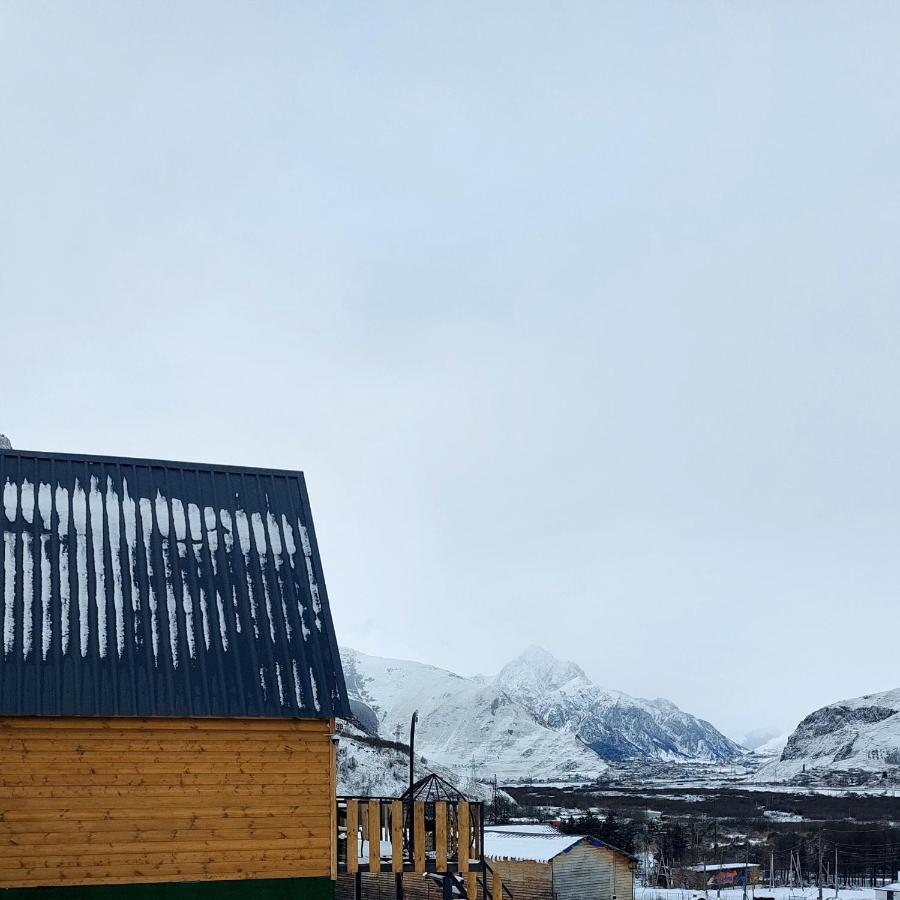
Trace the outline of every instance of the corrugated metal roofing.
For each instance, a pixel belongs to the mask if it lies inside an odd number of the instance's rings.
[[[583,840],[583,836],[562,834],[554,829],[546,832],[522,831],[503,831],[486,828],[484,834],[484,855],[490,859],[525,860],[546,863],[561,853]]]
[[[0,715],[58,715],[323,717],[348,715],[348,704],[304,477],[297,472],[0,450],[2,550],[0,557],[0,638]]]

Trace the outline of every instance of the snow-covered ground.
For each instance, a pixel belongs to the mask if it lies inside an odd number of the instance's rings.
[[[711,888],[708,892],[685,889],[665,889],[636,886],[635,893],[635,900],[720,900],[743,900],[743,888],[728,888],[717,891]],[[771,889],[767,886],[761,884],[747,889],[749,898],[773,897],[777,900],[818,900],[818,889],[814,887],[798,888],[778,887]],[[874,900],[875,894],[874,889],[841,889],[838,893],[839,900]],[[824,900],[834,900],[835,896],[834,888],[828,888],[823,891]]]

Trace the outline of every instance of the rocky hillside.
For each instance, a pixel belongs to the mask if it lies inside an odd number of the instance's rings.
[[[878,773],[887,772],[895,779],[900,776],[900,688],[835,703],[817,710],[806,717],[789,737],[780,756],[760,769],[758,777],[763,780],[788,780],[805,772],[844,772],[859,770]]]
[[[409,756],[407,747],[377,738],[350,724],[345,723],[339,727],[339,737],[337,755],[337,791],[339,795],[398,797],[408,788],[409,768]],[[461,776],[450,770],[426,761],[420,757],[417,761],[417,776],[434,772],[455,786],[469,798],[484,801],[490,800],[491,790],[489,786]]]

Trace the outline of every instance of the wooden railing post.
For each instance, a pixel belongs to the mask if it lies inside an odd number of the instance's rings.
[[[347,816],[346,820],[347,838],[347,848],[346,867],[348,873],[355,873],[358,869],[359,845],[359,830],[358,817],[359,805],[357,800],[347,798]]]
[[[381,828],[381,801],[376,798],[369,798],[368,807],[369,872],[376,874],[380,872]]]
[[[422,801],[414,801],[413,806],[414,865],[414,871],[419,874],[425,874],[426,870],[425,865],[426,834],[425,829],[425,803]]]
[[[395,873],[403,873],[403,803],[399,800],[393,800],[391,803],[391,833],[392,855],[392,871]]]
[[[464,874],[469,872],[469,864],[471,840],[471,826],[469,808],[469,803],[466,801],[460,801],[457,808],[458,842],[457,840],[458,852],[458,871]]]
[[[446,801],[435,801],[435,865],[438,872],[447,872],[447,837],[448,805]]]
[[[499,873],[495,871],[492,876],[492,887],[491,885],[492,900],[503,900],[503,892],[502,879]]]

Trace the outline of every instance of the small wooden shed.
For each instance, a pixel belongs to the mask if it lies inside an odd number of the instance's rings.
[[[637,859],[627,853],[592,837],[562,834],[550,825],[513,825],[509,826],[486,826],[484,838],[484,852],[491,869],[501,877],[504,887],[508,887],[515,900],[585,900],[634,900],[634,874]]]
[[[0,640],[0,893],[5,898],[95,898],[109,900],[332,898],[337,866],[334,717],[348,715],[348,704],[304,478],[299,472],[18,451],[0,447]]]

